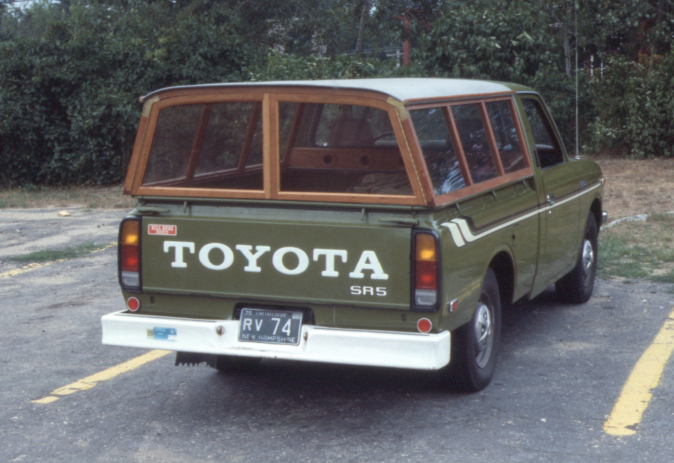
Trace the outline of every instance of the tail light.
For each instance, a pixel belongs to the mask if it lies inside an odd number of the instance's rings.
[[[140,277],[141,267],[141,240],[140,236],[141,224],[140,218],[129,218],[123,220],[120,226],[118,259],[119,277],[120,284],[123,289],[133,291],[140,291],[141,285]]]
[[[414,234],[414,298],[413,302],[415,307],[422,310],[434,309],[437,305],[438,299],[438,277],[439,263],[437,247],[437,240],[436,236],[430,233],[421,232]]]

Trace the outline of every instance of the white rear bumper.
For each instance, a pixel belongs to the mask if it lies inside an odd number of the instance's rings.
[[[448,364],[450,359],[450,333],[446,331],[436,334],[429,334],[342,329],[303,325],[300,345],[294,346],[238,341],[239,322],[235,320],[198,320],[131,314],[127,312],[115,312],[102,317],[103,344],[208,354],[272,358],[319,362],[429,370],[437,370]]]

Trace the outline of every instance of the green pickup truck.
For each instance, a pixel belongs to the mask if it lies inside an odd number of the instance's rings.
[[[142,97],[144,105],[124,190],[137,199],[137,207],[121,222],[119,238],[119,280],[127,309],[102,317],[104,344],[177,351],[176,364],[206,363],[224,372],[249,368],[266,358],[438,371],[452,390],[477,391],[488,385],[493,375],[499,346],[502,310],[522,298],[533,298],[554,283],[561,300],[583,304],[592,294],[596,269],[598,229],[603,220],[601,171],[594,162],[570,159],[540,95],[521,85],[469,80],[406,78],[216,84],[167,88]]]

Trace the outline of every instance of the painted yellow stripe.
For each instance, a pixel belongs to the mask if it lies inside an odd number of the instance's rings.
[[[117,244],[117,242],[113,242],[97,250],[92,251],[91,253],[95,253],[102,252],[106,250],[116,246]]]
[[[47,404],[58,400],[58,396],[64,396],[92,388],[100,382],[109,380],[123,373],[133,370],[150,362],[158,359],[172,352],[170,351],[158,350],[154,350],[145,354],[118,365],[105,370],[55,390],[51,392],[51,395],[31,402],[41,404]]]
[[[21,268],[12,270],[6,272],[0,273],[0,278],[9,278],[17,275],[48,266],[55,263],[59,263],[64,261],[68,259],[58,259],[58,260],[41,263],[32,263],[28,264]],[[90,252],[95,253],[104,251],[112,247],[116,246],[117,242],[114,242],[100,249]]]
[[[43,263],[33,263],[26,265],[20,269],[16,269],[1,273],[0,274],[0,278],[7,278],[11,277],[30,271],[45,267],[54,263],[61,262],[66,259],[60,259],[60,260]]]
[[[641,421],[642,417],[652,398],[652,392],[658,385],[665,367],[674,349],[674,310],[672,310],[653,342],[643,354],[635,366],[622,390],[610,416],[604,424],[604,429],[607,434],[618,436],[626,436],[635,434]]]

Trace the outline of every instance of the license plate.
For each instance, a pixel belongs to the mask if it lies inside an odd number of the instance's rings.
[[[281,311],[261,309],[251,309],[245,308],[241,310],[240,319],[240,324],[239,341],[299,345],[302,320],[302,312],[297,312]]]

